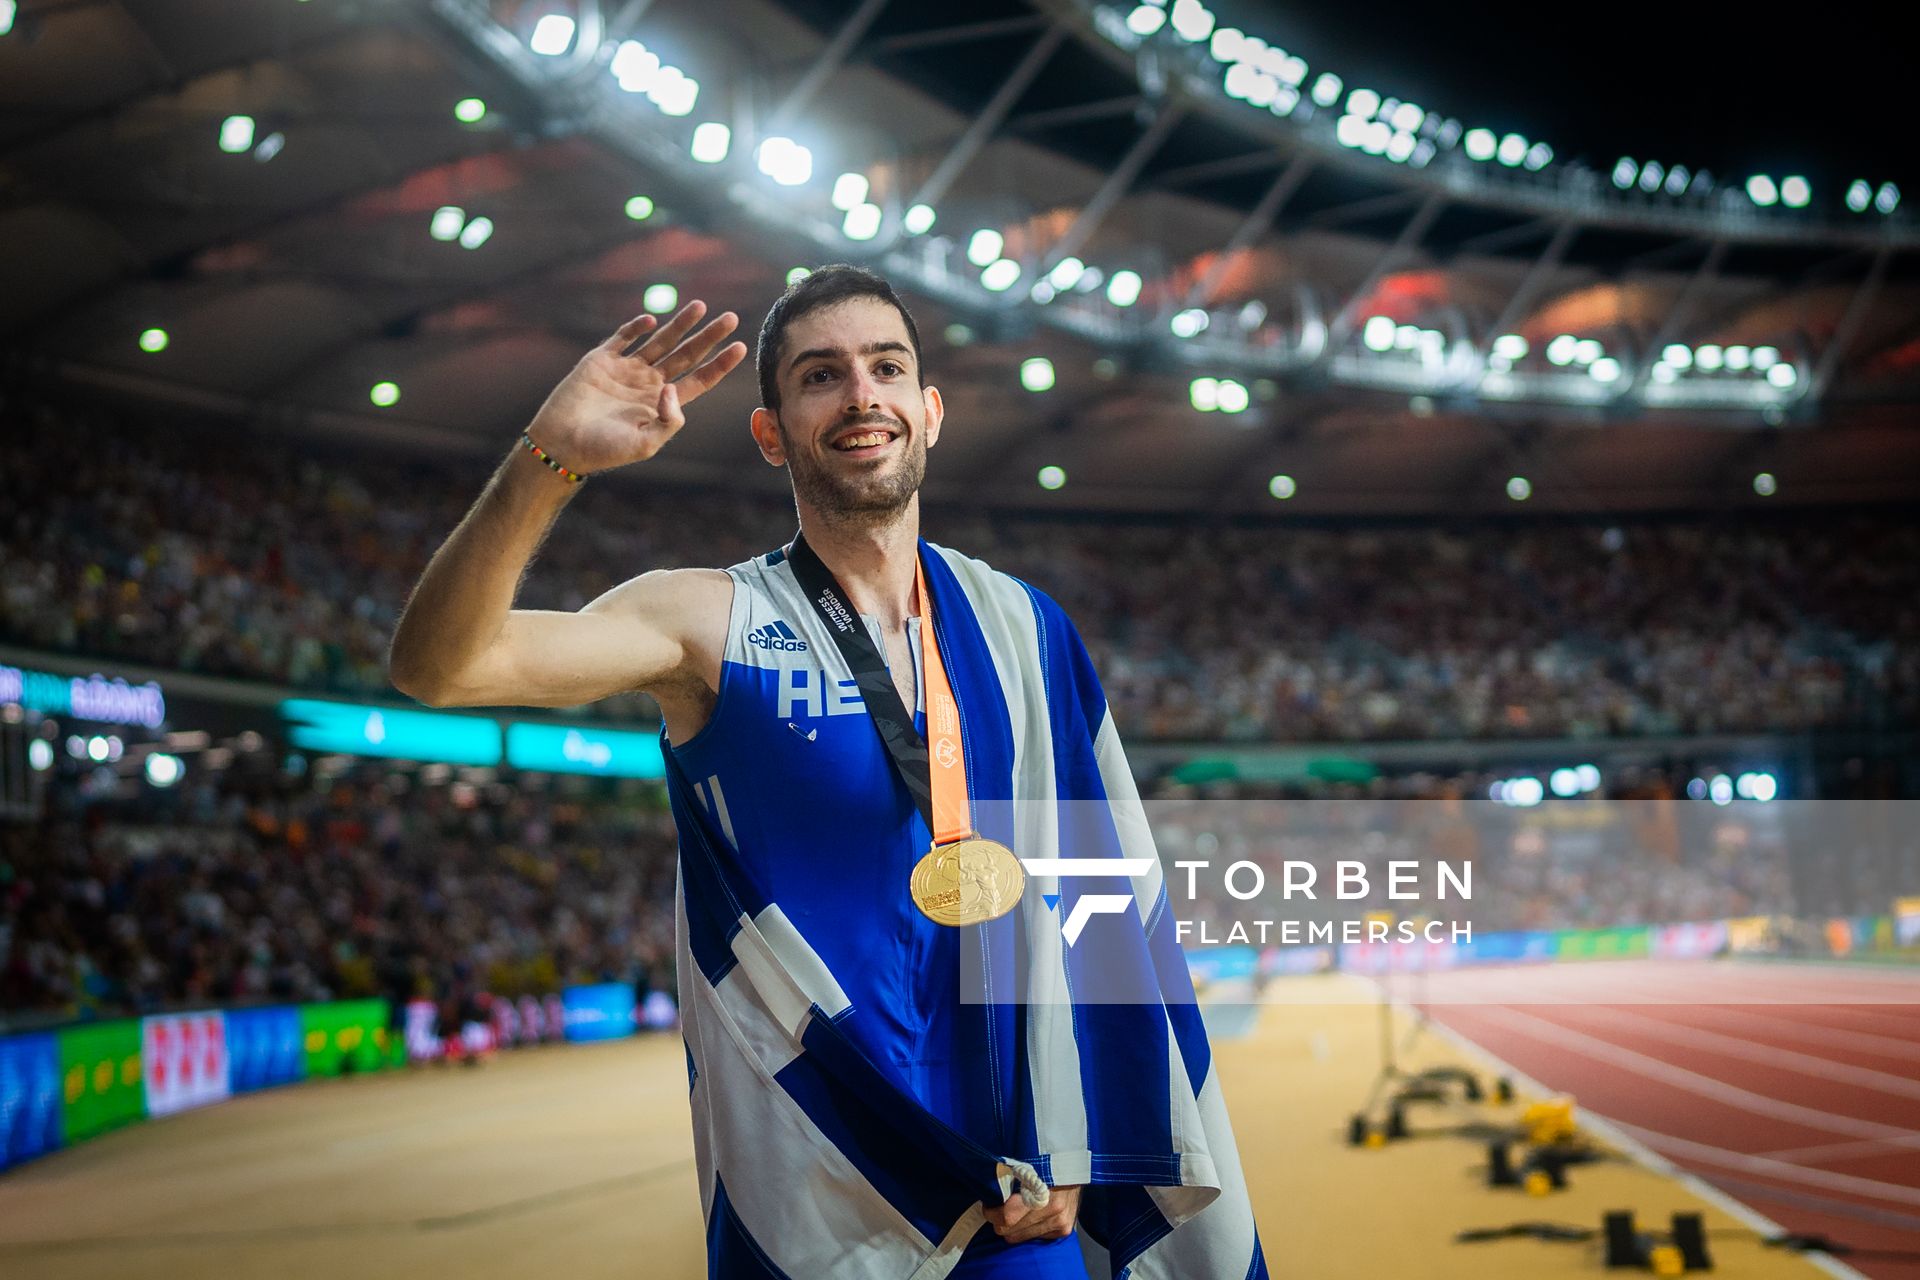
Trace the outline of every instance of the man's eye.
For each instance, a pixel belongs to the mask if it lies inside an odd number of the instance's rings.
[[[895,376],[904,371],[899,362],[891,361],[884,361],[878,367],[878,371],[885,376]]]
[[[819,383],[831,377],[831,370],[821,367],[809,371],[804,380],[811,383]]]

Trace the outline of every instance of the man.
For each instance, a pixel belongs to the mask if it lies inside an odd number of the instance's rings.
[[[1151,856],[1097,877],[1025,876],[1017,858],[1152,853],[1090,663],[1057,606],[1013,579],[919,540],[919,487],[944,421],[940,392],[924,382],[917,328],[888,283],[861,268],[836,265],[794,284],[766,316],[757,353],[761,401],[750,428],[765,461],[789,469],[801,532],[791,545],[727,570],[653,570],[571,614],[512,609],[517,581],[579,477],[650,458],[684,425],[683,409],[744,359],[731,312],[705,324],[697,301],[660,328],[641,316],[587,355],[557,388],[414,591],[393,642],[394,684],[430,705],[575,705],[633,689],[649,692],[663,709],[670,794],[681,834],[680,984],[712,1276],[1084,1278],[1087,1258],[1105,1275],[1241,1278],[1265,1273],[1203,1032],[1191,1004],[1135,988],[1093,1006],[1098,945],[1151,986],[1179,953],[1141,923],[1163,890]]]

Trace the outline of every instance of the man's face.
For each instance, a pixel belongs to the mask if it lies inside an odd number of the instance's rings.
[[[809,313],[793,323],[784,334],[778,376],[781,404],[776,414],[761,409],[754,417],[754,434],[768,460],[789,466],[796,494],[802,503],[829,516],[883,516],[902,510],[918,490],[924,478],[927,448],[937,439],[942,414],[938,391],[920,386],[919,371],[905,323],[897,308],[876,298],[855,298]]]

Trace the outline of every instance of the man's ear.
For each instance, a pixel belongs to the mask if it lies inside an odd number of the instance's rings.
[[[750,417],[750,431],[764,459],[771,465],[776,467],[783,466],[786,461],[784,444],[779,428],[777,414],[763,407],[754,409]]]
[[[943,400],[940,393],[936,387],[929,385],[922,389],[927,435],[927,444],[930,448],[937,442],[944,416]]]

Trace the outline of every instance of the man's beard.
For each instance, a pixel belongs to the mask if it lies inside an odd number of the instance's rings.
[[[875,415],[859,421],[900,430],[905,444],[904,456],[891,469],[865,474],[847,475],[817,464],[810,452],[797,449],[782,427],[781,432],[796,498],[830,519],[869,522],[895,515],[905,508],[923,484],[926,461],[924,437],[891,418]]]

